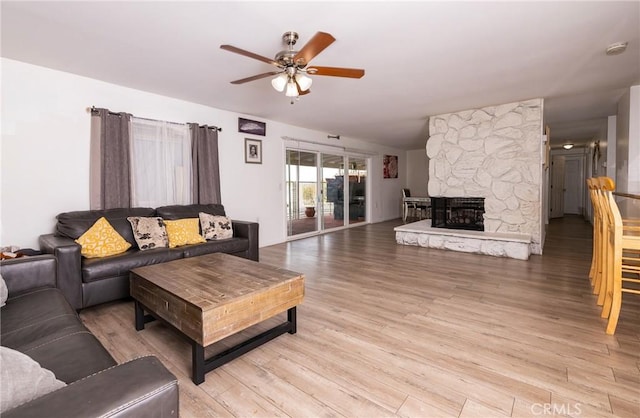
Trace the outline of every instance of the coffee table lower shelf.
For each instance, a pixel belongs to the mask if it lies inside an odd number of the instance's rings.
[[[178,329],[166,321],[162,321],[170,325],[190,342],[192,346],[192,380],[197,386],[205,381],[205,373],[209,372],[223,365],[273,339],[285,333],[295,334],[297,330],[296,308],[295,306],[287,310],[287,321],[280,324],[232,347],[207,359],[205,357],[205,347],[190,338]],[[151,310],[142,305],[139,301],[135,300],[135,327],[137,331],[144,330],[144,324],[157,319]],[[145,311],[150,313],[145,315]]]

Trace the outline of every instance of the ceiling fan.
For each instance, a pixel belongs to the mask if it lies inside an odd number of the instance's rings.
[[[233,84],[241,84],[276,75],[272,80],[272,86],[279,92],[285,91],[285,96],[293,98],[310,93],[309,89],[313,80],[307,75],[316,75],[355,78],[360,78],[364,76],[364,69],[317,66],[309,66],[309,62],[335,41],[333,36],[324,32],[318,32],[297,52],[293,48],[298,39],[298,34],[292,31],[284,33],[282,37],[283,42],[288,48],[277,53],[273,59],[268,58],[230,45],[221,45],[219,48],[270,64],[279,69],[230,82]]]

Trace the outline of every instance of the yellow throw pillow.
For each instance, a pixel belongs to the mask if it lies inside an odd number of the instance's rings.
[[[199,218],[185,218],[187,219],[173,220],[164,220],[169,241],[169,247],[173,248],[184,245],[191,244],[203,243],[207,241],[199,234]]]
[[[131,247],[131,244],[124,239],[111,225],[103,216],[95,222],[93,226],[82,235],[75,242],[81,245],[81,255],[87,258],[93,258],[104,257],[119,254],[124,252]]]

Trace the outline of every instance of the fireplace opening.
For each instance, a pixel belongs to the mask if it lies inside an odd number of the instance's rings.
[[[431,197],[432,219],[432,227],[484,231],[484,198],[477,198],[473,197],[469,198],[455,197],[457,198],[441,197]]]

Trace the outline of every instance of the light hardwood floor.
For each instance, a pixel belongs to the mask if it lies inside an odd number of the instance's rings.
[[[399,221],[369,225],[260,249],[262,262],[305,273],[306,299],[298,308],[298,333],[284,335],[206,375],[206,381],[198,387],[190,381],[190,346],[162,323],[150,323],[141,333],[133,330],[133,303],[126,300],[81,311],[82,319],[119,362],[154,353],[179,379],[181,417],[229,416],[294,417],[440,417],[541,416],[562,415],[588,417],[640,417],[640,297],[626,294],[616,335],[608,336],[588,280],[591,252],[591,230],[589,224],[574,216],[551,221],[544,254],[525,261],[397,245],[393,230]]]

